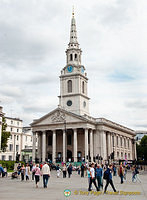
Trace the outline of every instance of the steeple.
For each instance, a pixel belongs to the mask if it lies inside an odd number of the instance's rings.
[[[77,36],[76,23],[74,11],[73,9],[72,14],[71,24],[70,33],[70,39],[67,50],[66,49],[67,61],[67,65],[71,64],[74,65],[78,66],[81,65],[81,56],[82,52],[80,48],[79,49],[79,44],[77,40]]]
[[[76,21],[74,15],[74,10],[73,8],[71,23],[70,37],[69,48],[73,47],[71,48],[75,47],[73,48],[79,48],[79,45],[77,39],[76,23]]]

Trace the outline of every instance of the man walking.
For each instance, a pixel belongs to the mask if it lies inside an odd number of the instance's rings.
[[[121,184],[123,184],[124,173],[124,169],[122,165],[122,163],[121,163],[118,170],[118,175],[120,176],[121,180]]]
[[[88,191],[91,191],[92,182],[95,186],[97,191],[99,191],[99,189],[96,184],[95,179],[95,174],[94,163],[92,163],[90,171],[90,181]]]
[[[109,182],[112,187],[115,193],[116,191],[116,190],[113,184],[112,177],[112,165],[110,164],[106,171],[104,173],[108,174],[107,175],[106,184],[104,191],[105,194],[107,189],[107,188],[109,184]]]
[[[45,162],[42,168],[43,180],[44,188],[47,188],[48,180],[50,176],[50,169],[47,163]]]
[[[101,165],[97,164],[96,173],[96,177],[98,185],[99,191],[101,186],[103,190],[103,185],[102,181],[103,169],[99,166]]]

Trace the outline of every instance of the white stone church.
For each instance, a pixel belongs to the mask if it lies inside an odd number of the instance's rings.
[[[53,162],[62,161],[60,162],[73,161],[75,162],[84,160],[93,162],[97,159],[101,158],[102,162],[108,161],[113,152],[114,157],[113,160],[118,161],[119,159],[126,160],[132,160],[136,159],[136,147],[134,139],[135,133],[133,130],[111,121],[103,118],[94,118],[89,115],[89,99],[87,91],[88,80],[85,66],[81,65],[81,56],[82,52],[79,46],[77,39],[76,23],[75,20],[74,13],[72,13],[70,36],[70,41],[66,53],[67,60],[66,61],[66,66],[61,70],[60,81],[60,87],[59,106],[54,110],[37,120],[35,119],[31,125],[33,132],[33,162],[36,158],[40,161],[44,161],[49,159]],[[36,152],[35,144],[36,142],[36,134],[38,137],[38,151]]]

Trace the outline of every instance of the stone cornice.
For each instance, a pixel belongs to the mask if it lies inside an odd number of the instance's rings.
[[[73,73],[71,74],[72,73],[68,74],[63,74],[59,76],[59,78],[63,78],[75,76],[80,76],[87,80],[88,80],[88,78],[82,74],[78,72]]]
[[[79,96],[79,95],[84,97],[85,98],[89,100],[90,98],[85,95],[80,93],[77,93],[71,94],[70,93],[66,95],[62,95],[62,97],[68,97],[75,96]],[[60,98],[61,98],[61,96],[57,96]]]

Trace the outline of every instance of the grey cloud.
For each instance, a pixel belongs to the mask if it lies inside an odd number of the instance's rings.
[[[147,109],[147,101],[141,100],[136,100],[134,101],[133,99],[132,101],[126,102],[125,105],[130,108],[141,109]]]

